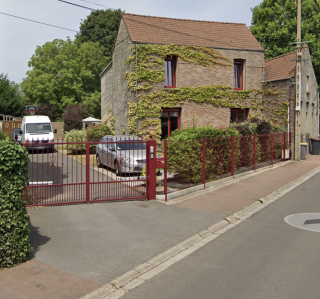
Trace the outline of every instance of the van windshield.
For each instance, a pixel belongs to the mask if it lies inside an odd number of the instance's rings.
[[[52,132],[51,125],[50,123],[29,123],[31,124],[26,124],[26,133],[48,133]]]

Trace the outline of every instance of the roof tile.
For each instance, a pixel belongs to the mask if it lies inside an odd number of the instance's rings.
[[[122,18],[126,26],[132,42],[159,44],[174,44],[192,46],[199,46],[216,48],[233,49],[250,50],[265,51],[252,34],[245,24],[233,23],[227,23],[207,21],[200,21],[180,19],[157,17],[129,14],[123,13]]]
[[[287,54],[270,59],[265,61],[265,75],[266,73],[265,80],[266,82],[281,80],[288,79],[295,76],[296,56],[296,52],[292,52]]]

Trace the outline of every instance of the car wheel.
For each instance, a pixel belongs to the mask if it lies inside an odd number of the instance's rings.
[[[118,176],[122,175],[121,174],[119,163],[116,161],[115,162],[114,166],[115,172],[115,174]]]
[[[96,155],[96,159],[97,167],[100,168],[102,167],[102,165],[100,161],[99,155]]]

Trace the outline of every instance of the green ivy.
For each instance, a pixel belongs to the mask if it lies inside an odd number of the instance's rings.
[[[202,47],[196,47],[172,45],[147,45],[132,46],[132,54],[125,63],[132,66],[132,72],[127,71],[125,75],[128,87],[132,92],[138,92],[138,98],[136,103],[129,101],[129,117],[128,130],[130,134],[136,133],[140,136],[145,137],[152,133],[154,139],[159,139],[161,134],[161,124],[160,120],[162,108],[172,108],[183,104],[187,101],[193,101],[197,103],[210,103],[217,107],[236,108],[243,109],[248,108],[268,112],[275,121],[287,122],[287,109],[288,103],[279,103],[281,93],[274,88],[269,88],[235,91],[232,87],[228,86],[217,85],[196,87],[188,87],[169,89],[164,88],[159,91],[151,91],[155,83],[164,82],[165,78],[164,71],[164,61],[167,56],[175,56],[187,62],[208,67],[231,67],[230,60],[222,55],[214,49]],[[135,61],[137,58],[137,65]]]
[[[28,181],[28,165],[29,161],[26,149],[17,143],[6,140],[0,140],[0,227],[0,267],[4,268],[13,266],[19,264],[28,260],[32,249],[28,234],[28,223],[29,217],[26,210],[23,198],[23,193]]]

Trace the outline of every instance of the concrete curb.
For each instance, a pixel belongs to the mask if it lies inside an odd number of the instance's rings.
[[[100,299],[105,298],[114,299],[122,297],[127,292],[128,292],[169,267],[178,261],[189,255],[193,252],[210,242],[225,232],[246,220],[249,217],[263,208],[267,206],[282,196],[306,181],[316,174],[320,172],[320,165],[306,174],[280,188],[276,191],[265,197],[258,200],[244,209],[233,214],[204,230],[162,253],[143,264],[138,266],[112,281],[89,294],[85,295],[82,299]]]

